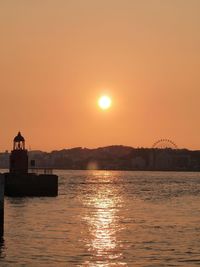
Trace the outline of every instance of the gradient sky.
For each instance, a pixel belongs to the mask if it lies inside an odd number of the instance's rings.
[[[192,149],[200,149],[200,120],[199,116],[200,86],[200,0],[194,0],[27,0],[0,0],[0,32],[1,36],[0,49],[0,112],[1,116],[0,141],[0,150],[11,149],[13,136],[21,129],[26,139],[27,147],[32,149],[51,150],[78,146],[87,147],[96,147],[117,144],[150,147],[157,139],[164,138],[172,139],[180,147],[186,147]],[[111,109],[103,113],[97,106],[97,98],[104,93],[109,94],[113,100],[113,105]]]

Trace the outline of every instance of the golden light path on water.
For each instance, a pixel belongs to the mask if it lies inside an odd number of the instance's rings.
[[[115,227],[113,227],[115,224],[114,209],[112,208],[114,203],[113,199],[102,199],[102,192],[98,192],[98,196],[94,199],[94,203],[97,210],[96,209],[96,214],[91,218],[90,223],[91,230],[93,235],[94,239],[92,240],[91,247],[96,251],[97,255],[101,256],[104,253],[115,248],[116,246]],[[104,196],[110,194],[109,190],[103,192]]]
[[[85,219],[89,228],[90,242],[87,246],[89,251],[91,251],[96,258],[96,262],[85,262],[85,266],[97,267],[105,266],[126,266],[126,263],[121,262],[122,256],[120,249],[120,245],[117,239],[117,232],[121,230],[118,222],[119,218],[118,214],[117,214],[122,200],[119,193],[116,189],[111,186],[111,181],[112,177],[106,171],[101,174],[101,183],[99,183],[100,176],[94,178],[98,180],[97,183],[94,183],[92,192],[90,196],[87,200],[87,204],[93,209],[92,213],[86,216]],[[115,261],[116,259],[117,265],[115,265]],[[111,259],[113,264],[111,265]]]

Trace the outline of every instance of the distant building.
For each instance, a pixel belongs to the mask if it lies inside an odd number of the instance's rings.
[[[131,166],[133,170],[142,170],[146,169],[146,163],[145,159],[140,156],[137,156],[131,160]]]
[[[168,150],[165,149],[163,150],[158,151],[155,155],[155,169],[158,170],[170,170],[172,166],[172,156]]]

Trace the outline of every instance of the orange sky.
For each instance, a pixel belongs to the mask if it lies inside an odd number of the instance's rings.
[[[13,136],[21,129],[27,141],[27,146],[32,149],[51,150],[77,146],[88,147],[96,147],[117,144],[149,147],[159,138],[170,138],[180,147],[185,147],[193,149],[200,149],[200,123],[199,116],[200,82],[199,68],[200,58],[200,0],[84,0],[1,0],[0,5],[0,32],[1,36],[0,49],[0,112],[1,116],[0,145],[0,150],[11,149]],[[110,110],[102,112],[97,106],[97,99],[104,92],[113,97],[113,105]]]

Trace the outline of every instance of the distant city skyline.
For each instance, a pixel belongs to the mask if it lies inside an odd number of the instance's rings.
[[[0,2],[0,29],[1,33],[0,54],[0,80],[1,104],[0,151],[11,150],[13,138],[20,129],[26,140],[26,147],[35,150],[50,151],[64,148],[79,147],[93,148],[114,145],[123,145],[135,147],[150,147],[157,139],[168,138],[174,141],[179,148],[200,149],[200,126],[199,119],[200,79],[199,71],[200,55],[200,1],[194,0],[178,0],[174,1],[144,0],[78,0],[20,1],[8,0]],[[108,95],[112,101],[112,106],[107,110],[101,110],[98,105],[98,98],[103,95]]]
[[[25,157],[25,162],[23,170],[36,168],[43,169],[41,168],[62,169],[91,170],[95,169],[108,170],[143,170],[160,171],[165,170],[172,171],[200,171],[200,151],[193,151],[185,149],[165,149],[143,148],[135,148],[124,146],[108,146],[110,147],[105,147],[93,149],[81,148],[76,148],[53,151],[49,153],[44,151],[28,151],[28,157]],[[5,169],[9,168],[9,162],[11,162],[10,156],[15,155],[16,151],[15,152],[7,153],[0,153],[0,168]],[[17,153],[21,152],[26,156],[27,151],[17,149]],[[19,169],[22,168],[21,164]]]

